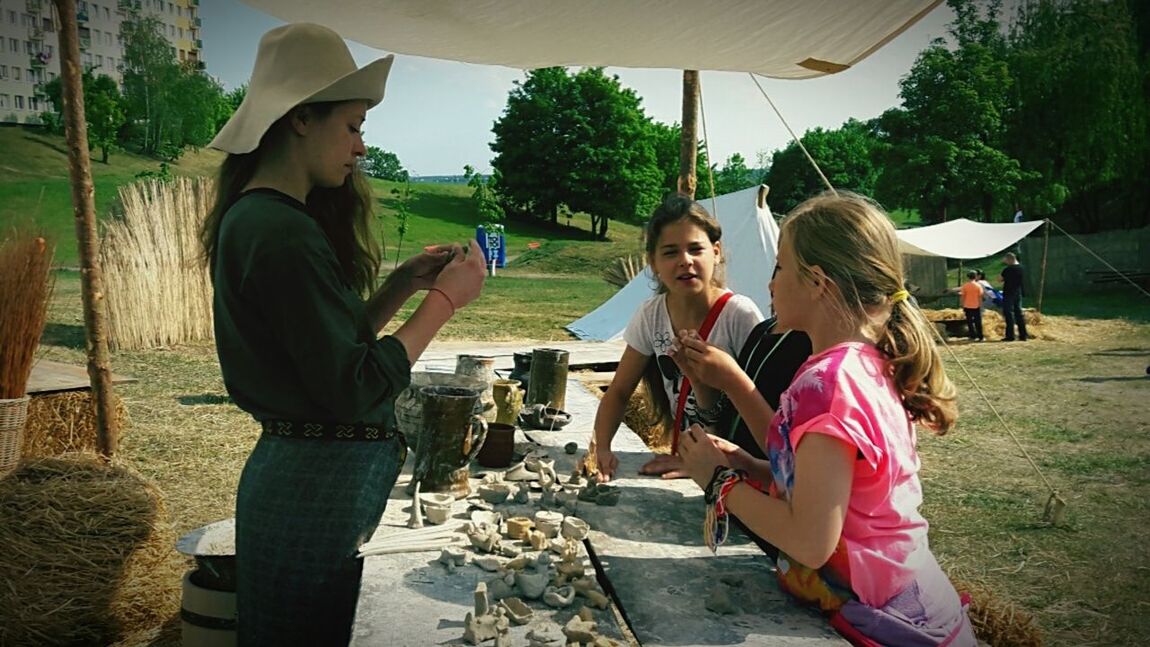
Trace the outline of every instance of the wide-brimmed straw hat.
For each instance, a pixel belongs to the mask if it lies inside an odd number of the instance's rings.
[[[334,31],[324,26],[307,23],[294,23],[268,31],[261,39],[246,96],[237,110],[208,146],[234,154],[248,153],[256,149],[269,127],[299,104],[334,101],[366,100],[371,108],[382,100],[393,59],[390,55],[358,68],[342,38]]]

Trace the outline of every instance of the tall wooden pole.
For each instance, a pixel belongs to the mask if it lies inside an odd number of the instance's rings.
[[[1044,243],[1040,277],[1040,282],[1037,301],[1037,311],[1041,314],[1043,300],[1045,279],[1046,278],[1048,246],[1050,225],[1050,220],[1046,219],[1044,226]]]
[[[680,148],[680,173],[678,183],[678,191],[694,199],[697,184],[696,175],[697,153],[697,121],[699,97],[698,84],[698,71],[692,70],[683,70],[682,116],[682,122]]]
[[[54,0],[60,20],[59,40],[62,86],[63,111],[75,223],[81,269],[81,290],[85,324],[88,371],[95,407],[97,430],[97,449],[104,457],[111,458],[118,448],[119,429],[114,413],[111,373],[105,325],[103,281],[99,260],[94,201],[94,188],[91,173],[82,83],[76,4],[75,0]]]

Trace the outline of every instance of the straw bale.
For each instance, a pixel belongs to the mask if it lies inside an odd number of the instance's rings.
[[[958,591],[970,594],[971,598],[968,614],[978,639],[995,647],[1040,647],[1043,643],[1042,635],[1032,616],[1014,603],[1001,599],[984,586],[969,581],[953,580],[955,587]]]
[[[0,645],[111,644],[127,634],[163,624],[179,612],[181,575],[190,565],[174,549],[175,536],[159,489],[128,466],[117,462],[107,464],[93,454],[72,454],[61,457],[26,461],[0,484],[0,507],[4,517],[0,525],[0,603]]]
[[[71,452],[95,452],[97,448],[96,421],[94,403],[89,390],[34,395],[31,399],[23,439],[22,455],[26,458],[57,456]],[[118,428],[123,429],[127,411],[121,399],[114,395],[113,409]]]
[[[1056,330],[1051,330],[1049,324],[1051,319],[1032,309],[1023,309],[1023,315],[1026,321],[1028,336],[1035,339],[1060,340]],[[989,309],[983,309],[982,318],[985,336],[989,339],[1002,339],[1005,335],[1005,321],[1000,311]],[[958,308],[938,309],[922,310],[928,321],[957,320],[964,320],[965,316],[962,309]]]

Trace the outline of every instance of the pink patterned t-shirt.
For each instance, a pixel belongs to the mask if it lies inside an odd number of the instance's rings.
[[[849,504],[838,548],[825,566],[815,573],[780,553],[779,576],[783,586],[800,598],[830,610],[842,603],[849,590],[863,603],[878,608],[912,582],[920,565],[930,560],[927,538],[928,524],[918,511],[922,498],[915,430],[886,370],[886,359],[873,345],[848,341],[808,358],[782,396],[779,409],[766,436],[773,477],[772,494],[788,500],[794,484],[794,452],[807,433],[823,433],[858,448]]]

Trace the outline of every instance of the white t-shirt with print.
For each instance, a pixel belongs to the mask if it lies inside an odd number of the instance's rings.
[[[663,385],[673,417],[675,411],[683,376],[668,353],[676,336],[672,326],[666,303],[666,294],[659,294],[644,301],[631,319],[623,334],[624,341],[632,348],[656,362],[662,376]],[[736,359],[738,354],[753,328],[765,318],[751,299],[743,295],[733,294],[725,304],[707,338],[708,343],[719,348]],[[693,422],[698,422],[695,415],[695,397],[693,389],[686,401],[683,429]]]

